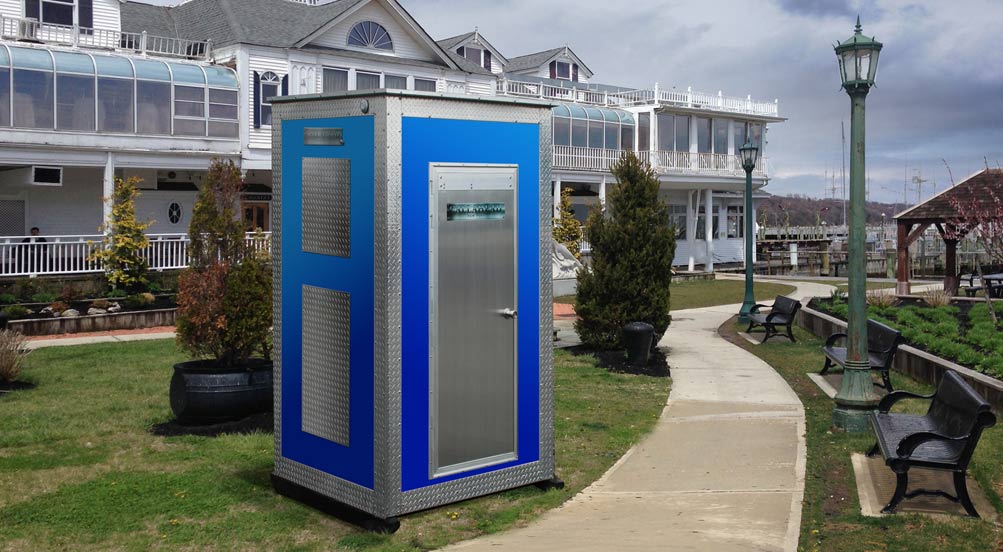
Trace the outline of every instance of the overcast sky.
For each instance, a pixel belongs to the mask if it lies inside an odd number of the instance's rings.
[[[958,181],[983,167],[985,157],[992,166],[1003,162],[1003,37],[998,25],[1003,19],[1003,2],[994,0],[634,0],[628,4],[601,0],[399,0],[433,38],[441,39],[477,29],[506,56],[512,57],[568,44],[596,74],[592,81],[632,87],[672,87],[765,100],[779,99],[780,114],[789,121],[770,126],[767,149],[772,179],[768,190],[776,194],[798,193],[820,197],[827,194],[823,173],[841,168],[840,122],[845,121],[849,141],[849,97],[840,90],[837,62],[831,45],[852,35],[855,16],[860,13],[865,33],[884,43],[875,87],[868,96],[868,167],[872,200],[902,201],[904,179],[919,176],[931,181],[924,186],[924,197],[950,183],[944,158]],[[915,201],[916,187],[910,184],[910,202]]]

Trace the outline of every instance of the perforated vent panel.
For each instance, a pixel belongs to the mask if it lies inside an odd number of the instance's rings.
[[[349,159],[313,158],[302,158],[302,193],[303,209],[302,249],[307,252],[346,258],[350,257],[350,192],[351,165]]]
[[[349,446],[350,396],[350,294],[311,286],[303,286],[302,383],[302,431],[345,446]]]

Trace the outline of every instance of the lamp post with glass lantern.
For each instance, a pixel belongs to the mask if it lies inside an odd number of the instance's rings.
[[[752,143],[751,135],[749,136],[746,143],[739,149],[743,168],[746,173],[744,218],[745,248],[745,297],[739,313],[739,322],[745,324],[749,322],[749,315],[755,303],[753,287],[753,252],[754,242],[752,214],[752,173],[758,160],[759,148]]]
[[[836,427],[849,431],[864,431],[869,427],[868,418],[879,400],[874,392],[869,367],[867,335],[866,284],[865,143],[865,98],[873,84],[882,43],[863,35],[858,15],[854,36],[834,47],[841,71],[842,86],[851,98],[851,141],[849,259],[848,275],[847,358],[841,386],[835,398],[833,422]]]

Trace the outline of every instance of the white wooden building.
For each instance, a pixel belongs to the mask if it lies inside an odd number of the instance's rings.
[[[683,235],[676,252],[678,265],[742,261],[741,205],[744,176],[734,157],[748,130],[761,146],[767,123],[782,121],[775,104],[661,88],[636,89],[598,84],[592,69],[567,46],[509,58],[476,31],[435,42],[396,0],[189,0],[173,8],[120,0],[0,0],[0,259],[11,259],[33,226],[50,242],[79,243],[95,239],[108,210],[102,199],[110,194],[114,176],[142,178],[139,216],[156,221],[150,231],[165,248],[183,241],[197,188],[212,157],[232,159],[241,167],[250,183],[241,208],[248,226],[268,230],[271,193],[270,96],[381,88],[464,94],[530,96],[555,101],[554,190],[573,188],[577,217],[584,218],[589,205],[601,201],[612,179],[607,166],[625,150],[635,151],[655,167]],[[30,273],[94,271],[94,265],[63,262],[35,268]],[[756,172],[757,189],[767,183],[764,160]],[[709,207],[715,222],[708,234],[701,212]],[[80,256],[69,244],[61,254],[54,246],[52,256]],[[13,275],[10,262],[0,262],[0,277]],[[183,257],[161,266],[183,264]]]

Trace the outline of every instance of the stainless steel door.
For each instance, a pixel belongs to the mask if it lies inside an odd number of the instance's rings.
[[[515,167],[491,165],[431,165],[430,290],[430,418],[430,477],[441,476],[513,460],[517,457],[516,436],[516,334],[516,227],[516,203],[517,173]]]

